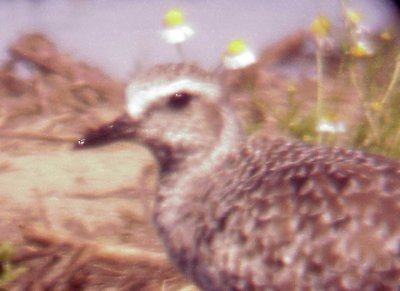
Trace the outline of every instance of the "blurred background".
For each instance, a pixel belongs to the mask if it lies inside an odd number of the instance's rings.
[[[179,60],[175,48],[165,43],[160,36],[163,16],[166,10],[175,7],[183,9],[189,23],[195,31],[195,36],[185,43],[185,49],[188,59],[201,63],[205,67],[214,67],[221,61],[221,53],[232,38],[240,37],[245,39],[250,47],[257,51],[296,30],[307,29],[315,16],[322,14],[339,23],[342,19],[340,15],[340,1],[292,0],[272,0],[267,2],[259,0],[221,0],[217,1],[209,0],[198,1],[192,0],[175,0],[157,1],[139,0],[135,1],[125,0],[114,1],[106,0],[47,0],[39,1],[17,0],[11,1],[1,0],[0,5],[0,62],[6,58],[6,47],[22,33],[38,31],[44,33],[58,45],[60,49],[69,53],[78,59],[97,66],[116,77],[126,81],[138,67],[146,67],[165,61]],[[370,30],[381,30],[398,16],[395,1],[383,0],[354,0],[346,2],[354,9],[361,12],[364,21]]]
[[[196,290],[170,263],[152,226],[150,211],[156,186],[157,170],[154,159],[146,148],[131,142],[123,142],[84,151],[73,151],[73,146],[84,133],[116,118],[125,110],[124,88],[137,70],[168,61],[181,61],[177,47],[165,42],[162,36],[166,11],[172,8],[182,9],[195,35],[182,44],[186,59],[199,64],[206,69],[213,69],[221,64],[223,52],[225,69],[220,66],[221,80],[247,133],[301,140],[306,142],[351,147],[400,158],[400,54],[399,10],[396,1],[382,0],[163,0],[0,0],[0,290],[58,290],[115,290],[168,291]],[[258,62],[244,64],[232,71],[225,60],[241,60],[244,52],[247,57],[256,54]],[[241,38],[246,42],[230,42],[234,38]]]

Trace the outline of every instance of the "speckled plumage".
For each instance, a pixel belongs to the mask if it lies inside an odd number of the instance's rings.
[[[137,116],[125,115],[117,122],[121,127],[106,126],[85,136],[80,142],[80,146],[97,142],[108,137],[127,136],[150,147],[161,164],[159,192],[155,201],[154,221],[167,250],[175,264],[202,289],[208,291],[249,290],[397,290],[400,286],[400,164],[396,161],[358,151],[316,146],[258,137],[247,138],[242,134],[237,121],[222,93],[211,98],[198,90],[191,91],[190,83],[181,80],[196,80],[217,85],[207,73],[192,65],[172,64],[157,67],[142,75],[131,88],[129,101],[135,106],[135,93],[146,99],[146,90],[156,84],[180,81],[179,92],[184,93],[185,103],[174,103],[178,95],[150,97],[149,102],[140,101],[142,108],[133,109]]]

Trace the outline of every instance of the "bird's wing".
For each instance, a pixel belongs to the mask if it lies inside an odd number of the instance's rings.
[[[381,157],[354,151],[278,142],[259,145],[255,143],[246,146],[224,171],[227,178],[220,189],[226,194],[218,197],[212,219],[216,220],[217,233],[210,243],[217,255],[213,261],[227,274],[226,280],[236,280],[238,285],[253,282],[255,286],[284,288],[290,290],[294,286],[311,286],[324,289],[330,286],[340,286],[351,289],[385,286],[397,286],[400,281],[400,167],[398,163]],[[229,174],[230,169],[236,171],[235,175]]]

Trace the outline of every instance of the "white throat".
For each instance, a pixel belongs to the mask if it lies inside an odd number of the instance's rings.
[[[222,107],[221,112],[223,120],[223,126],[219,140],[216,146],[212,151],[207,159],[207,163],[206,163],[200,168],[204,168],[205,171],[210,171],[210,167],[211,168],[215,167],[218,162],[222,159],[230,152],[239,145],[243,138],[243,133],[235,114],[225,107]]]

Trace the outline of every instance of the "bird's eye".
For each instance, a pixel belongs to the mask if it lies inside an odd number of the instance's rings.
[[[170,96],[169,95],[168,104],[171,108],[177,109],[179,109],[183,108],[189,104],[191,99],[192,99],[192,95],[186,92],[179,92],[174,94]]]

